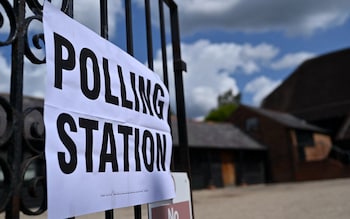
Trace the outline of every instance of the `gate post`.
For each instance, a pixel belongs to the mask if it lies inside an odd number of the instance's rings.
[[[7,204],[6,211],[6,219],[18,219],[20,210],[20,195],[22,182],[21,175],[21,166],[23,154],[22,151],[23,121],[22,111],[23,93],[23,77],[24,57],[24,53],[25,41],[24,43],[25,35],[25,0],[19,0],[14,2],[14,6],[13,7],[16,19],[17,29],[17,35],[12,45],[11,77],[10,92],[10,104],[13,109],[14,117],[13,130],[9,145],[8,146],[8,152],[7,161],[9,165],[11,174],[9,182],[10,182],[10,200]]]
[[[187,128],[185,106],[184,92],[183,79],[183,71],[186,71],[186,64],[181,58],[180,35],[179,31],[178,14],[177,6],[172,0],[169,6],[173,12],[170,15],[172,41],[173,47],[173,62],[174,74],[176,99],[177,115],[178,123],[179,143],[180,155],[179,159],[180,163],[174,164],[176,170],[181,171],[187,172],[191,181],[189,153],[188,144]]]

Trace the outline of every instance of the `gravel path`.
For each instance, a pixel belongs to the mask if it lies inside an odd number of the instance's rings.
[[[194,203],[195,217],[200,219],[205,218],[211,218],[220,219],[233,218],[238,219],[242,218],[247,219],[321,219],[341,219],[350,218],[350,179],[340,179],[336,180],[311,182],[297,183],[291,183],[268,185],[250,186],[242,188],[228,188],[211,191],[204,191],[194,192]]]
[[[288,219],[346,219],[350,218],[350,179],[338,179],[334,180],[318,181],[298,183],[289,183],[240,187],[229,187],[221,189],[205,190],[198,190],[193,192],[193,198],[194,214],[196,219]],[[115,218],[128,218],[133,219],[133,211],[131,207],[123,209],[115,210]],[[102,213],[86,216],[76,218],[89,219],[104,218]],[[45,214],[38,217],[27,217],[29,216],[20,217],[25,219],[34,218],[43,219],[47,216]],[[146,218],[147,213],[146,206],[142,206],[143,218]],[[3,218],[3,214],[0,214],[0,218]]]

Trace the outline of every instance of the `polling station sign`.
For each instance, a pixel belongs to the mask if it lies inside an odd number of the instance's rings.
[[[45,151],[47,168],[48,214],[49,218],[65,218],[110,209],[135,205],[173,198],[175,194],[173,182],[170,171],[172,140],[168,123],[169,95],[167,89],[156,74],[119,48],[96,34],[66,15],[49,3],[45,1],[43,18],[46,52],[47,70],[45,102],[44,109],[44,119],[46,131],[46,140]]]

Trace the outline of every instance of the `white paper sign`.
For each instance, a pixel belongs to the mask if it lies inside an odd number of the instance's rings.
[[[157,75],[120,49],[70,18],[49,3],[45,1],[43,21],[46,49],[47,75],[44,117],[46,132],[46,148],[48,203],[48,218],[64,218],[116,208],[136,205],[173,198],[175,195],[173,182],[170,171],[172,140],[168,123],[169,93]]]
[[[149,219],[157,219],[161,218],[168,219],[193,219],[192,210],[192,205],[190,185],[189,179],[186,172],[173,172],[172,175],[175,182],[176,197],[170,200],[167,200],[148,204],[148,213]]]

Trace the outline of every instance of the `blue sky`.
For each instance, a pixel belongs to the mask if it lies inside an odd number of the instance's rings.
[[[187,71],[184,75],[187,117],[192,118],[201,118],[217,105],[217,96],[230,89],[235,93],[241,92],[243,104],[258,106],[264,97],[276,87],[295,70],[297,66],[307,59],[344,48],[349,48],[350,42],[350,0],[286,0],[282,1],[266,0],[252,0],[248,1],[238,0],[174,0],[178,5],[179,12],[183,59],[187,64]],[[109,22],[110,40],[122,48],[126,48],[123,30],[123,1],[114,0],[109,2],[109,14],[112,19]],[[94,15],[98,14],[98,1],[92,0],[84,0],[82,7],[81,1],[75,1],[75,19],[98,33],[98,19],[94,19]],[[25,94],[33,96],[43,96],[44,66],[33,66],[28,63],[26,67],[31,73],[25,76],[25,83],[24,90]],[[0,92],[7,92],[9,88],[9,49],[2,47],[0,53]],[[144,45],[145,39],[136,37],[135,44],[135,55],[141,62],[146,63],[145,49]],[[135,0],[133,5],[134,11],[134,20],[142,16],[143,0]],[[135,36],[143,35],[144,23],[134,24]],[[156,47],[155,54],[155,71],[159,71],[161,67],[159,52]],[[0,30],[0,41],[6,31],[6,19],[5,24]],[[157,12],[153,10],[153,20],[157,21]],[[158,26],[154,25],[155,34]],[[40,23],[35,28],[40,29]],[[154,34],[155,39],[159,36]],[[38,55],[43,52],[37,51]],[[153,4],[158,1],[151,1]]]

